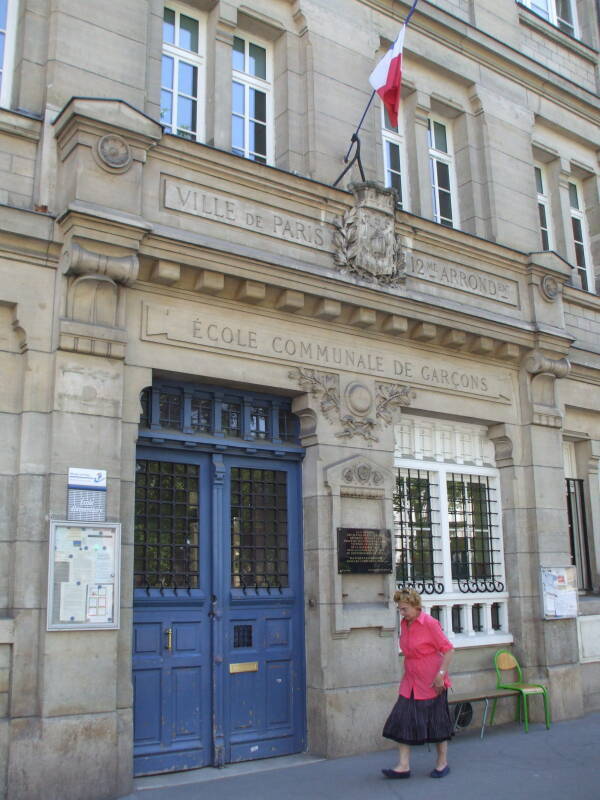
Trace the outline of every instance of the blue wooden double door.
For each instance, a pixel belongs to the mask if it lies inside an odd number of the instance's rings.
[[[134,712],[134,770],[136,775],[174,771],[300,752],[305,748],[305,696],[299,462],[257,456],[229,455],[220,452],[188,453],[163,447],[140,447],[136,464],[135,565],[133,657]]]

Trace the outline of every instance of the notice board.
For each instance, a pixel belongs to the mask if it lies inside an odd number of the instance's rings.
[[[541,583],[544,619],[560,619],[577,617],[578,609],[577,601],[578,597],[576,571],[574,566],[566,567],[541,567]]]
[[[68,521],[52,521],[50,526],[49,547],[48,615],[47,620],[47,630],[96,629],[117,629],[119,625],[120,523],[87,523]]]

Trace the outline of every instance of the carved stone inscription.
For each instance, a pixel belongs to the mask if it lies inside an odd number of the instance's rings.
[[[391,535],[388,529],[337,528],[338,542],[338,574],[354,573],[371,574],[390,574],[393,569],[392,562]]]
[[[181,308],[160,306],[144,302],[141,339],[167,344],[245,354],[259,358],[273,358],[283,362],[316,366],[329,371],[344,371],[366,374],[413,386],[422,386],[507,402],[511,402],[512,386],[508,371],[486,370],[471,366],[459,359],[451,359],[430,355],[422,357],[414,352],[403,354],[397,346],[388,349],[361,347],[324,341],[313,336],[302,326],[262,318],[258,321],[250,315],[236,312],[235,319],[226,321],[212,309],[194,306],[195,313]],[[399,400],[391,397],[382,399],[382,419],[387,404]]]
[[[327,225],[319,225],[312,221],[273,210],[267,206],[248,202],[232,196],[219,193],[189,184],[166,179],[164,187],[164,204],[167,208],[215,221],[283,239],[291,243],[328,251],[332,249],[332,234]]]
[[[470,268],[424,257],[408,252],[406,256],[406,272],[408,276],[456,289],[509,305],[518,305],[518,286],[515,281],[497,279],[484,272]]]

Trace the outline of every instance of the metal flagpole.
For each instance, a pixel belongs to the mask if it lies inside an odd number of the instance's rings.
[[[351,137],[351,142],[348,150],[344,158],[344,163],[347,165],[332,185],[334,189],[347,172],[351,169],[355,162],[357,163],[362,181],[366,180],[360,156],[360,144],[359,133],[367,113],[376,94],[374,89],[371,95],[355,131]],[[407,26],[417,6],[418,0],[414,1],[402,25]],[[350,161],[349,160],[352,149],[356,145],[355,153]]]

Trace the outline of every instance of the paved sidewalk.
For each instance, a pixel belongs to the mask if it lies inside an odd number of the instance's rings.
[[[122,800],[266,800],[272,798],[283,800],[439,800],[457,799],[466,800],[600,800],[600,713],[592,713],[580,719],[555,723],[548,732],[541,724],[531,725],[528,735],[515,723],[487,729],[484,741],[479,740],[478,731],[458,733],[449,748],[450,775],[439,781],[428,777],[434,761],[434,749],[414,748],[410,779],[399,781],[386,780],[381,774],[381,768],[394,765],[394,751],[370,753],[352,757],[328,760],[302,755],[229,766],[221,770],[208,768],[190,773],[136,779],[134,793]]]

